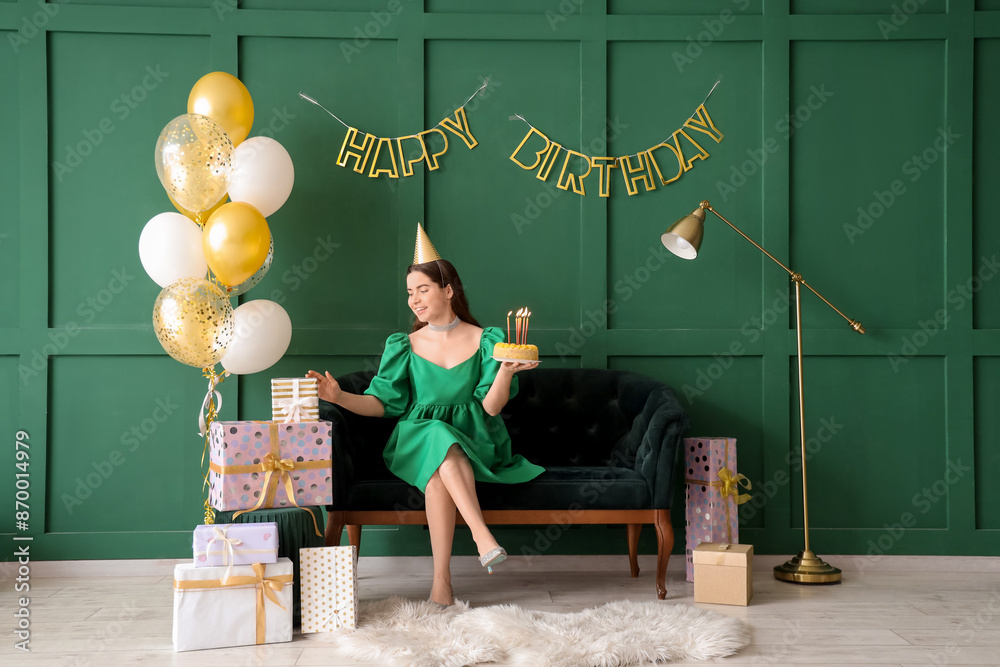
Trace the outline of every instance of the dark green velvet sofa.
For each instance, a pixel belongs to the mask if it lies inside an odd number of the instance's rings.
[[[477,493],[488,525],[575,524],[626,524],[632,576],[638,576],[637,549],[641,525],[654,524],[658,539],[656,586],[659,599],[666,597],[665,570],[675,540],[669,514],[678,473],[682,438],[690,423],[671,388],[649,377],[629,372],[594,369],[538,369],[518,374],[520,388],[501,413],[512,440],[513,451],[546,468],[546,472],[530,482],[516,485],[477,483]],[[319,417],[333,423],[333,502],[328,508],[326,545],[339,545],[346,524],[350,542],[360,547],[361,525],[426,525],[422,492],[390,474],[381,456],[396,420],[361,417],[321,400]],[[373,371],[352,373],[337,379],[346,391],[359,394],[368,387]]]

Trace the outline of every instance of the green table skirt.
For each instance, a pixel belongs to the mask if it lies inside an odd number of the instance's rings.
[[[294,565],[293,623],[296,627],[300,625],[299,558],[299,548],[324,547],[324,513],[320,507],[310,507],[302,508],[288,507],[282,508],[262,509],[242,514],[233,521],[232,516],[236,511],[215,511],[215,520],[216,524],[272,522],[276,523],[278,536],[278,557],[288,557]],[[321,535],[316,534],[310,513],[314,516]]]

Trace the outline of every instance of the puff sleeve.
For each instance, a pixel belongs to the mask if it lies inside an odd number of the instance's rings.
[[[394,333],[387,338],[377,375],[372,380],[365,394],[374,396],[382,402],[385,412],[384,417],[398,417],[406,410],[410,402],[409,355],[410,349],[409,336],[404,333]]]
[[[503,342],[505,338],[502,330],[496,327],[489,327],[484,330],[481,338],[480,361],[480,380],[474,391],[475,398],[481,403],[489,391],[500,367],[500,363],[493,359],[493,348],[496,343]],[[518,379],[516,374],[511,378],[510,391],[508,400],[516,395],[518,391]]]

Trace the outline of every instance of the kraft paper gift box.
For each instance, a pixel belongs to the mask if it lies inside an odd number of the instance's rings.
[[[358,594],[356,560],[356,547],[346,546],[299,549],[300,561],[301,629],[302,633],[326,632],[341,629],[355,629],[358,605]]]
[[[218,510],[226,511],[233,510],[248,511],[262,508],[322,506],[332,503],[332,423],[325,421],[287,423],[243,421],[213,421],[210,428],[210,463],[209,477],[211,505]]]
[[[285,423],[315,421],[319,421],[318,402],[318,381],[314,378],[275,378],[271,379],[272,415],[272,420]]]
[[[736,438],[713,437],[709,438],[684,438],[685,475],[686,580],[692,582],[694,574],[692,556],[693,550],[701,543],[705,542],[734,544],[739,542],[738,505],[749,500],[750,494],[741,494],[739,487],[752,488],[748,479],[737,473]]]
[[[702,543],[693,552],[694,570],[694,602],[747,606],[753,595],[752,568],[753,545]]]
[[[195,567],[247,565],[254,563],[276,563],[278,556],[278,537],[277,524],[273,522],[199,525],[195,528],[193,536],[193,555]]]
[[[293,567],[289,559],[280,557],[276,563],[235,566],[227,582],[222,582],[226,567],[196,567],[190,563],[176,565],[174,572],[173,644],[174,651],[182,651],[283,642],[292,641]]]

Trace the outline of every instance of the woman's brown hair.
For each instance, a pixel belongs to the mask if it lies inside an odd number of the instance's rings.
[[[460,320],[481,328],[481,326],[471,313],[461,280],[455,267],[447,260],[441,259],[426,263],[410,265],[406,271],[406,275],[416,272],[426,275],[441,288],[451,285],[453,289],[453,296],[451,300],[451,307]],[[424,327],[427,323],[415,319],[412,331],[414,332]]]

